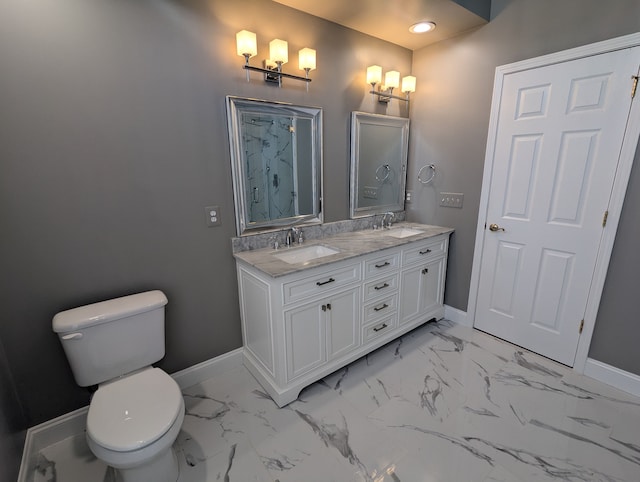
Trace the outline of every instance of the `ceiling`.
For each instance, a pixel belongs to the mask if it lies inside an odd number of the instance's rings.
[[[279,3],[304,12],[412,50],[416,50],[428,45],[457,35],[463,32],[486,24],[489,16],[490,0],[273,0]],[[410,33],[408,29],[412,24],[423,20],[435,22],[437,26],[432,32],[417,34]]]

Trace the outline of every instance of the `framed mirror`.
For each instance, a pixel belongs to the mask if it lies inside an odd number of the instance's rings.
[[[351,166],[350,189],[350,214],[352,219],[389,211],[400,211],[404,209],[409,129],[409,118],[404,118],[358,112],[351,112]]]
[[[231,155],[237,236],[272,228],[311,223],[322,223],[321,203],[322,197],[322,112],[320,108],[227,96],[227,108],[228,128]]]

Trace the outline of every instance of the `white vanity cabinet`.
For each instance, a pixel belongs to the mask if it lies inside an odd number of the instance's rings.
[[[244,363],[278,405],[283,406],[296,399],[302,388],[429,320],[442,318],[444,314],[443,298],[449,233],[448,233],[336,262],[302,270],[276,278],[239,259],[237,264],[244,349]]]

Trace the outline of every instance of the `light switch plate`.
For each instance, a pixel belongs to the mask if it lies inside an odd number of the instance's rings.
[[[378,195],[378,188],[376,187],[365,186],[364,188],[363,186],[363,197],[366,199],[377,199]]]
[[[460,193],[440,192],[440,206],[445,207],[462,208],[463,204],[464,194]]]

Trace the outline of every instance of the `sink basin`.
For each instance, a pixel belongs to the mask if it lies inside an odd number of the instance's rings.
[[[404,238],[420,234],[422,234],[424,231],[419,230],[411,228],[395,228],[397,229],[392,229],[387,232],[386,231],[386,235],[391,236],[397,238]]]
[[[327,246],[319,245],[295,248],[273,254],[273,256],[284,262],[291,264],[305,263],[317,259],[339,253],[339,250]]]

